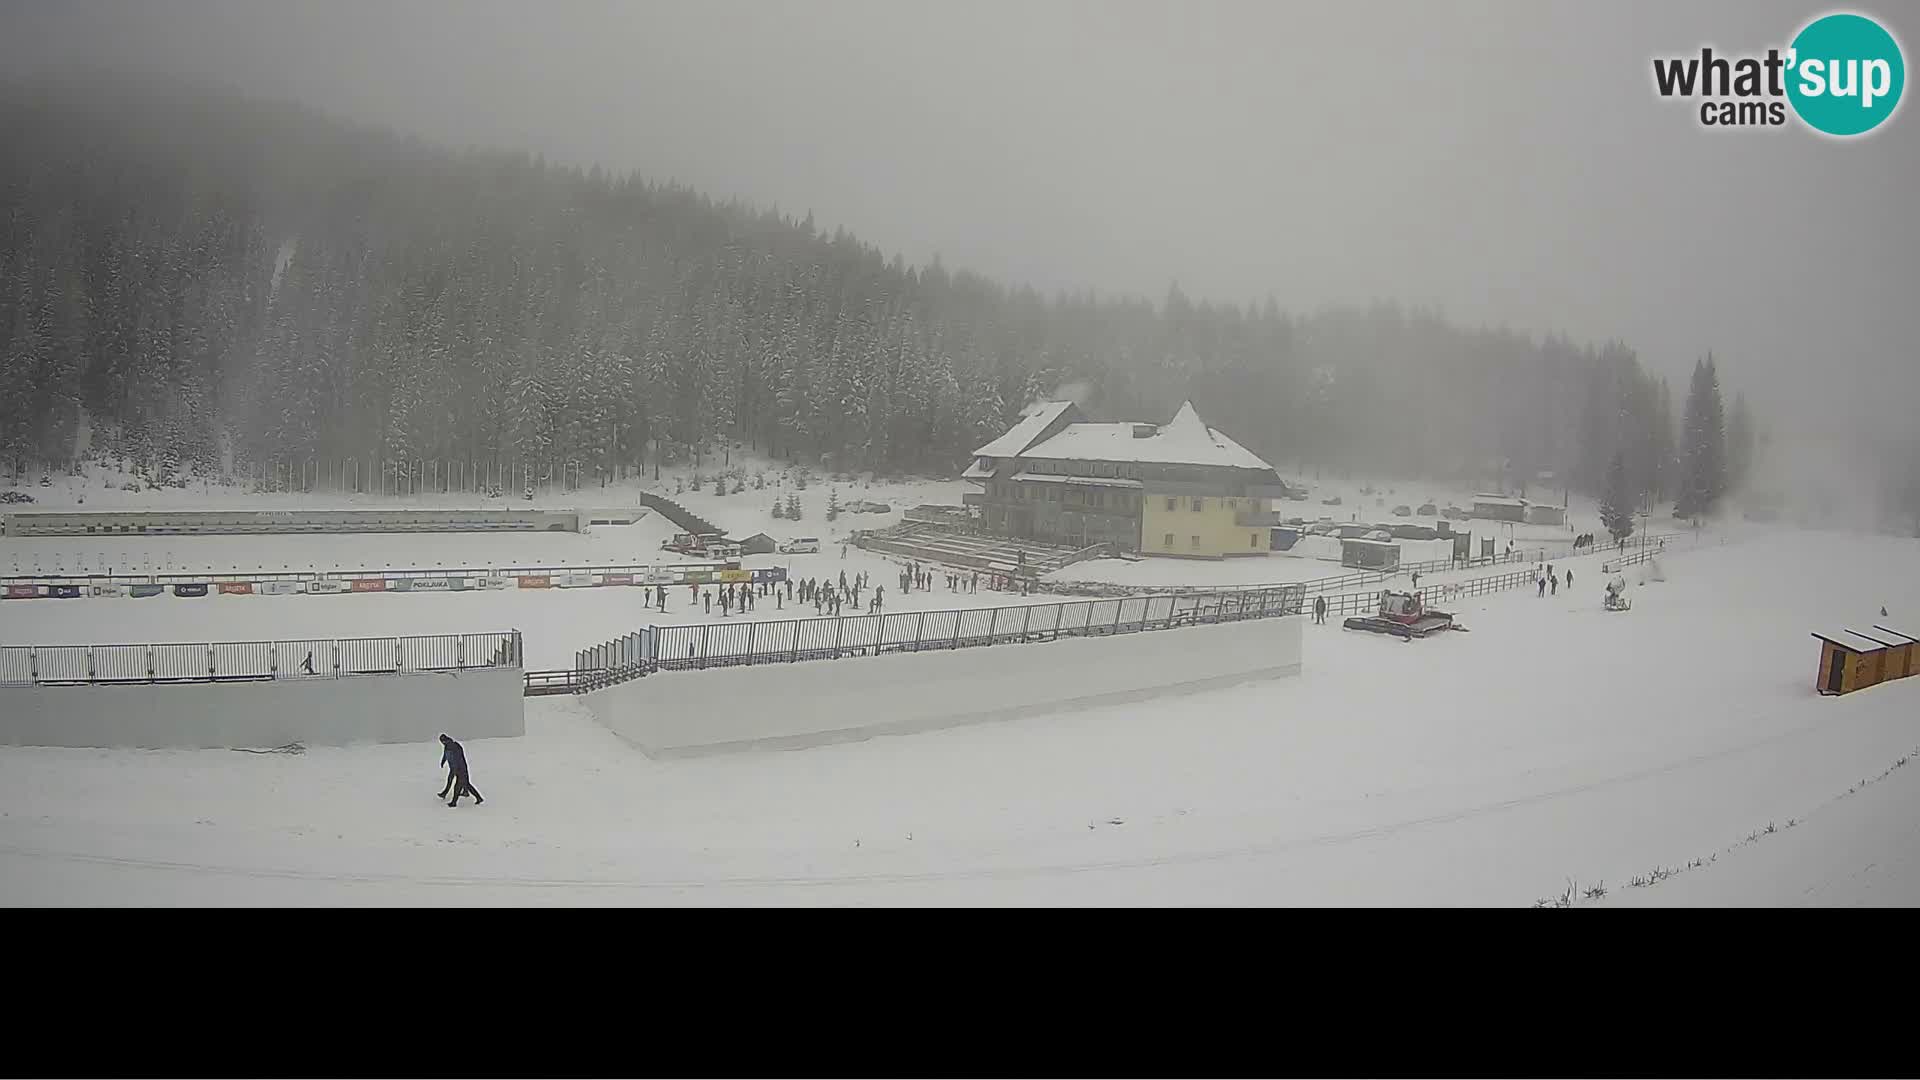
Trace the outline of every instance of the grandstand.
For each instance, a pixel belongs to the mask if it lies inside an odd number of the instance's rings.
[[[1108,545],[1097,544],[1079,549],[1030,540],[966,533],[925,521],[908,520],[886,528],[856,533],[855,544],[863,549],[898,555],[921,561],[963,568],[1010,574],[1024,571],[1032,575],[1043,575],[1088,558],[1109,554]]]

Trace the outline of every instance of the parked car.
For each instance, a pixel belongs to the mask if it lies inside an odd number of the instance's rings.
[[[1434,516],[1437,512],[1436,506],[1431,502],[1427,502],[1418,507],[1417,513],[1421,516]]]
[[[1403,504],[1397,505],[1392,509],[1392,514],[1397,517],[1406,517],[1411,516],[1413,510],[1408,506]]]
[[[820,552],[820,542],[818,538],[810,537],[793,537],[782,543],[779,548],[780,552],[784,554],[815,553]]]
[[[1321,505],[1334,506],[1342,505],[1342,499],[1338,496],[1334,496],[1321,501]]]

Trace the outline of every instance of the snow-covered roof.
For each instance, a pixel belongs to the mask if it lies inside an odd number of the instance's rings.
[[[1052,437],[1024,451],[1024,456],[1038,458],[1226,467],[1270,471],[1273,467],[1218,431],[1206,427],[1189,401],[1183,404],[1171,421],[1155,428],[1153,434],[1136,438],[1135,429],[1143,426],[1131,422],[1070,424]]]
[[[967,480],[978,480],[991,478],[996,470],[992,468],[984,468],[976,461],[961,473],[961,478]]]
[[[1523,499],[1491,494],[1475,494],[1472,501],[1477,505],[1488,505],[1521,507],[1529,504]]]
[[[1074,407],[1072,401],[1041,402],[1027,411],[1021,420],[999,437],[973,452],[976,457],[1013,457],[1022,453],[1065,411]]]
[[[1815,632],[1813,636],[1858,653],[1867,653],[1879,651],[1889,647],[1884,643],[1872,640],[1848,630],[1835,630],[1825,633]]]
[[[1879,624],[1874,624],[1874,629],[1879,632],[1912,642],[1920,643],[1920,638],[1906,632]]]

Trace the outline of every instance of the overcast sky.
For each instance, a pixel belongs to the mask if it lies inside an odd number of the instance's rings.
[[[1825,429],[1920,429],[1920,117],[1910,102],[1872,137],[1840,143],[1797,129],[1702,130],[1692,107],[1653,96],[1650,57],[1782,45],[1824,5],[1776,0],[1428,2],[859,0],[700,2],[249,0],[7,0],[0,59],[12,71],[99,64],[194,74],[458,144],[483,143],[631,169],[844,225],[885,250],[1040,286],[1162,296],[1173,280],[1195,298],[1242,301],[1273,295],[1286,310],[1388,298],[1437,307],[1458,321],[1629,342],[1647,362],[1680,378],[1708,348],[1778,425],[1820,415]],[[1914,60],[1920,4],[1858,8],[1882,16]]]

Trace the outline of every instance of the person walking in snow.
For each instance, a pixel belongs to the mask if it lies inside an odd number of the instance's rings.
[[[1557,575],[1551,574],[1549,575],[1550,593],[1557,596],[1557,591],[1559,580]]]
[[[484,797],[470,784],[469,769],[462,745],[445,733],[441,733],[438,738],[443,745],[443,756],[441,764],[449,769],[448,780],[439,795],[445,798],[451,789],[452,797],[447,806],[456,806],[461,795],[472,795],[476,805],[484,804]]]
[[[1314,608],[1315,624],[1324,624],[1326,617],[1328,605],[1324,595],[1317,595],[1315,599]]]
[[[1571,568],[1566,575],[1566,583],[1569,587],[1570,591],[1573,585],[1574,574]]]
[[[705,614],[710,615],[712,604],[712,595],[711,591],[702,591],[701,595],[704,607]]]
[[[1536,575],[1537,593],[1537,597],[1544,597],[1546,589],[1546,580],[1544,576]]]

